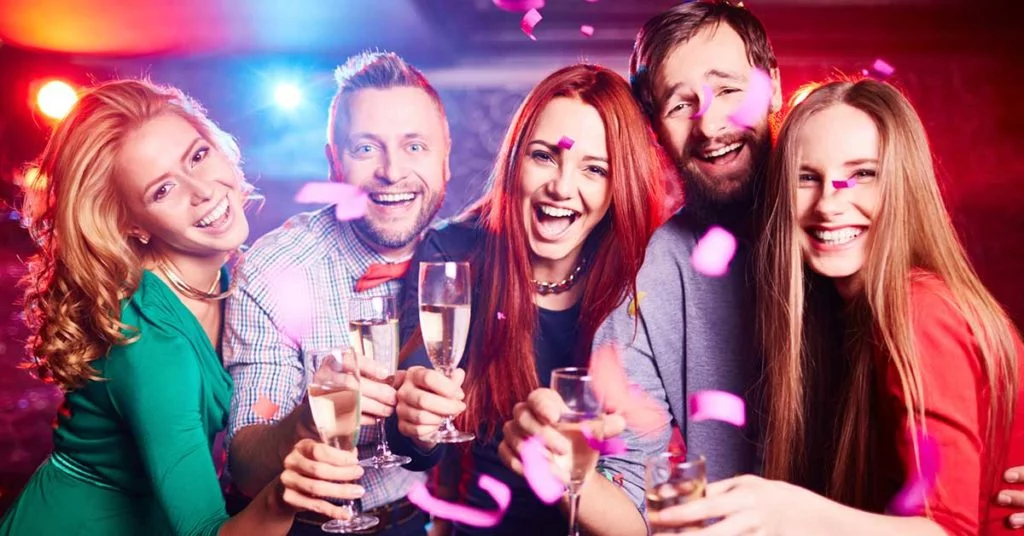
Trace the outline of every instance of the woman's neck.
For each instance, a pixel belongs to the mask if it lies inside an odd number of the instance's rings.
[[[202,257],[170,253],[156,253],[153,258],[147,259],[145,264],[148,269],[152,270],[160,277],[166,280],[167,276],[159,266],[161,261],[166,264],[177,273],[177,276],[194,289],[202,291],[215,293],[219,292],[220,288],[212,288],[217,283],[221,269],[227,261],[229,255],[225,253]]]
[[[580,251],[576,250],[565,257],[557,260],[539,258],[531,255],[532,279],[539,282],[557,283],[566,279],[575,271],[581,258]],[[537,306],[545,309],[557,311],[569,309],[581,299],[583,291],[583,280],[577,280],[573,286],[566,291],[555,293],[541,294],[534,289],[534,301]]]

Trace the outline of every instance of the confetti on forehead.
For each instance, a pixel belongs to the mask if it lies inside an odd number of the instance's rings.
[[[876,59],[871,68],[876,72],[885,77],[891,76],[895,71],[894,67],[884,60],[879,58],[880,59]]]
[[[744,128],[751,128],[766,121],[773,93],[772,79],[766,72],[758,68],[753,68],[750,73],[745,95],[739,106],[729,116],[729,120],[737,126]]]
[[[934,489],[940,462],[938,444],[934,438],[917,429],[913,433],[916,437],[920,455],[920,466],[911,459],[911,476],[890,503],[886,512],[902,516],[915,516],[925,514],[927,501]],[[911,443],[906,450],[913,453]]]
[[[518,13],[527,11],[531,9],[542,9],[545,5],[545,0],[494,0],[494,3],[497,7],[506,11],[514,12]]]
[[[499,524],[507,511],[511,498],[511,491],[507,485],[489,475],[481,474],[478,480],[478,486],[489,494],[498,506],[497,510],[485,510],[446,501],[433,497],[422,482],[414,483],[407,496],[409,501],[431,515],[459,523],[482,528],[493,527]]]
[[[538,436],[531,436],[520,444],[519,452],[523,465],[524,477],[536,496],[543,502],[550,505],[560,500],[565,491],[565,486],[552,472],[543,442]]]
[[[533,34],[533,29],[543,18],[539,12],[534,8],[526,12],[521,20],[520,26],[523,32],[532,40],[536,40],[536,38]]]
[[[311,182],[304,185],[295,196],[294,202],[305,204],[334,204],[336,219],[343,221],[358,219],[364,217],[369,199],[367,194],[357,187],[346,183],[328,182]]]
[[[746,420],[746,412],[744,400],[734,394],[722,391],[709,390],[695,393],[689,398],[689,410],[690,420],[697,422],[708,420],[715,420],[729,423],[739,427],[745,426]]]
[[[581,25],[580,30],[581,34],[585,36],[590,37],[594,34],[594,27],[590,25]]]
[[[561,148],[565,150],[571,150],[574,144],[574,140],[567,136],[562,136],[559,141],[557,145]]]
[[[713,93],[713,89],[707,84],[702,84],[702,95],[701,104],[698,110],[693,114],[692,118],[700,118],[706,113],[710,106],[714,96]]]
[[[694,268],[699,272],[705,275],[716,277],[724,275],[735,253],[737,245],[735,237],[721,227],[713,226],[708,231],[699,241],[692,253],[691,262]]]

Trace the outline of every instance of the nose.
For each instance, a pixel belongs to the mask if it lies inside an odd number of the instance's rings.
[[[394,184],[399,182],[407,175],[408,171],[404,161],[400,155],[388,152],[382,152],[380,163],[375,174],[377,179],[388,184]]]
[[[188,182],[192,191],[192,205],[199,205],[210,200],[214,197],[216,190],[215,181],[196,177],[189,177]]]
[[[694,120],[693,128],[707,139],[713,139],[727,130],[728,124],[728,116],[731,110],[722,99],[713,99],[708,108],[702,116]],[[700,99],[704,99],[704,95],[701,95]]]
[[[571,199],[576,188],[576,170],[569,166],[562,165],[559,169],[558,174],[547,185],[548,194],[554,199],[559,200]]]
[[[816,212],[822,217],[833,217],[842,214],[847,203],[843,189],[838,189],[833,186],[831,181],[824,181],[825,183],[822,187],[821,192],[815,207]]]

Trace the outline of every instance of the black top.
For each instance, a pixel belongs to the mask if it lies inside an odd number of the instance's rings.
[[[533,536],[551,535],[564,536],[567,531],[567,519],[556,505],[545,505],[537,498],[524,479],[507,468],[499,459],[497,449],[501,439],[501,423],[495,423],[498,432],[496,437],[486,443],[478,439],[472,443],[472,473],[468,479],[463,476],[459,480],[469,482],[468,495],[458,500],[476,508],[493,509],[497,507],[487,492],[479,489],[476,484],[479,474],[487,474],[507,484],[513,492],[509,509],[499,526],[483,529],[460,525],[456,527],[456,534],[529,534]],[[418,326],[418,262],[454,262],[469,261],[483,244],[484,232],[474,220],[441,225],[427,232],[416,253],[403,287],[400,321],[403,344]],[[533,337],[535,366],[541,386],[549,385],[552,370],[562,367],[585,365],[574,357],[579,335],[578,322],[580,307],[579,303],[562,312],[538,308],[538,328]],[[445,455],[445,469],[463,467],[460,448],[447,447]],[[427,361],[422,346],[409,360],[419,362]],[[479,284],[474,290],[473,313],[477,313]],[[464,369],[471,356],[467,353],[460,364]],[[453,472],[446,470],[443,477],[455,476]],[[474,271],[487,268],[474,266]]]

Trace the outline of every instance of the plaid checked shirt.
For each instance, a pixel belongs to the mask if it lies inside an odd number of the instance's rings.
[[[308,377],[312,375],[311,357],[316,351],[349,346],[346,317],[348,300],[356,295],[355,284],[370,264],[388,262],[384,257],[370,249],[355,236],[351,223],[336,220],[333,205],[319,210],[294,216],[280,227],[260,238],[246,253],[236,275],[238,287],[226,304],[223,346],[225,365],[234,382],[227,441],[241,428],[258,423],[276,422],[289,414],[305,397]],[[401,499],[415,481],[425,481],[427,475],[399,468],[382,470],[367,467],[360,483],[368,490],[362,501],[363,509],[369,509]],[[373,456],[379,435],[375,426],[365,426],[360,430],[358,446],[361,458]],[[394,280],[357,295],[361,297],[396,295],[401,291],[401,280]],[[269,420],[254,406],[262,396],[278,406],[277,412]]]

